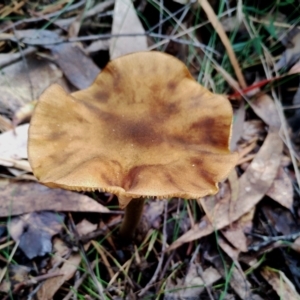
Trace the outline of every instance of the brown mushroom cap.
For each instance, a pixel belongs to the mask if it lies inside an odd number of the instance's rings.
[[[197,198],[216,193],[218,189],[217,183],[226,177],[237,161],[237,154],[229,152],[229,141],[231,133],[232,109],[228,100],[223,96],[213,94],[194,80],[184,64],[172,56],[157,52],[141,52],[127,55],[111,61],[98,76],[93,84],[88,88],[68,95],[58,84],[50,86],[41,96],[32,118],[29,133],[29,160],[35,175],[43,184],[52,187],[60,187],[73,190],[99,190],[114,193],[119,197],[120,206],[125,207],[131,199],[143,196]]]

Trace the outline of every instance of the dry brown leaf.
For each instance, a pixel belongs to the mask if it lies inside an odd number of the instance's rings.
[[[170,279],[168,280],[166,289],[167,291],[164,298],[165,300],[184,299],[198,299],[200,295],[205,289],[206,286],[209,286],[220,279],[221,279],[221,275],[215,268],[211,267],[208,268],[200,274],[199,273],[198,268],[201,268],[198,264],[193,263],[189,269],[187,274],[184,280],[177,279],[177,284],[172,283]]]
[[[97,229],[98,225],[97,224],[93,224],[88,221],[85,219],[83,219],[80,223],[76,225],[76,230],[79,236],[83,235],[87,235],[87,234],[92,232]]]
[[[234,266],[232,271],[231,276],[229,283],[231,287],[236,293],[239,297],[240,299],[247,300],[251,300],[253,299],[253,295],[251,291],[252,289],[250,282],[247,280],[245,275],[241,270]],[[230,276],[228,274],[224,274],[223,277],[226,278],[226,276]]]
[[[208,199],[203,199],[202,204],[207,215],[196,225],[182,236],[169,247],[169,251],[178,247],[184,243],[198,239],[211,233],[215,230],[221,229],[235,221],[248,212],[262,199],[271,186],[277,173],[280,162],[283,145],[281,138],[279,136],[278,131],[270,128],[270,130],[262,146],[254,159],[239,180],[239,195],[237,200],[234,204],[234,208],[230,210],[230,202],[226,200],[217,202],[206,200]]]
[[[37,293],[37,299],[40,300],[52,300],[54,295],[57,291],[64,283],[72,278],[78,267],[81,261],[81,255],[79,254],[73,254],[67,259],[63,265],[59,270],[64,275],[57,277],[51,278],[45,281]]]
[[[223,237],[219,235],[217,240],[218,244],[223,251],[232,259],[234,263],[238,264],[238,259],[241,251],[239,249],[232,247]]]
[[[268,191],[267,194],[272,199],[288,209],[291,210],[293,205],[293,185],[291,180],[287,174],[281,166],[278,170],[278,171],[277,175],[272,185]]]
[[[283,272],[266,267],[261,271],[261,274],[265,279],[273,288],[281,299],[295,300],[299,300],[300,296],[297,292],[293,284],[286,276]]]
[[[263,94],[258,97],[249,103],[251,107],[254,111],[265,123],[271,127],[277,128],[279,129],[281,125],[280,118],[274,102],[270,96],[266,94]]]
[[[83,89],[89,87],[94,81],[100,70],[90,57],[89,57],[76,45],[65,43],[51,47],[51,50],[56,62],[67,78],[75,87],[79,89]]]
[[[1,98],[0,107],[0,111],[13,112],[25,104],[38,98],[41,93],[50,85],[55,82],[58,82],[62,78],[62,73],[54,64],[47,61],[35,58],[35,56],[28,56],[26,59],[26,64],[22,60],[2,69],[0,75],[0,92]]]
[[[37,296],[39,300],[51,300],[60,287],[67,281],[71,279],[76,271],[81,261],[82,257],[80,254],[73,254],[66,260],[62,257],[60,252],[58,250],[54,256],[54,261],[51,263],[59,261],[64,262],[62,266],[59,270],[60,273],[65,275],[48,279],[47,279],[39,290]],[[83,234],[87,234],[95,230],[95,225],[89,223],[85,218],[81,223],[77,224],[76,229],[79,235]],[[57,239],[57,244],[53,245],[57,250],[62,249],[64,254],[64,247],[61,247],[61,243],[59,239]],[[86,251],[90,244],[90,242],[83,247]]]
[[[7,294],[14,290],[17,286],[23,283],[30,278],[30,274],[31,268],[28,267],[23,265],[16,265],[10,264],[8,267],[8,274],[1,283],[0,286],[0,291],[3,292]]]
[[[42,212],[35,212],[12,218],[11,222],[8,223],[8,229],[11,236],[16,242],[19,242],[19,247],[29,259],[39,256],[43,256],[51,252],[52,248],[52,241],[51,243],[52,236],[56,234],[61,230],[64,219],[64,215],[52,212],[44,211]]]
[[[300,253],[300,237],[299,237],[291,244],[293,245],[290,245],[291,248],[297,252]]]
[[[92,199],[84,195],[60,189],[51,189],[35,182],[26,183],[22,182],[10,182],[7,180],[0,180],[0,217],[15,215],[37,211],[47,210],[62,211],[73,211],[78,212],[82,211],[91,212],[106,213],[110,210],[103,206]]]
[[[140,35],[146,33],[136,13],[135,9],[131,0],[116,0],[115,2],[113,23],[112,26],[112,34],[137,34],[137,36],[120,37],[112,38],[110,45],[110,60],[118,57],[132,52],[143,51],[147,51],[147,40],[146,35]]]
[[[240,85],[242,88],[246,88],[247,86],[243,75],[235,54],[233,50],[232,45],[225,32],[221,24],[211,6],[207,0],[198,0],[199,3],[207,15],[208,18],[214,28],[218,34],[224,46],[225,47],[234,70]]]
[[[236,263],[230,265],[225,261],[218,255],[214,255],[210,258],[209,258],[217,270],[222,276],[225,279],[227,279],[229,275],[230,277],[229,283],[231,287],[239,297],[240,299],[247,300],[257,299],[257,295],[253,294],[252,289],[251,283],[248,281],[243,271],[239,265],[238,262],[234,262]],[[224,264],[226,264],[226,270],[224,265]]]
[[[223,234],[230,243],[236,248],[240,251],[245,252],[249,251],[248,250],[247,243],[247,238],[245,234],[245,232],[247,232],[251,231],[252,225],[252,221],[254,214],[255,208],[254,210],[254,206],[249,212],[244,215],[238,220],[224,229],[222,231]]]

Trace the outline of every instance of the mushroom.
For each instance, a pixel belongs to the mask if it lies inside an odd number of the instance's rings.
[[[56,84],[52,85],[41,95],[31,120],[28,145],[29,159],[34,174],[40,182],[49,187],[83,191],[91,191],[98,190],[115,194],[118,198],[120,207],[125,208],[125,216],[119,233],[124,240],[129,240],[138,224],[142,213],[145,198],[151,197],[164,198],[176,197],[193,199],[216,193],[218,189],[218,182],[225,179],[237,161],[237,154],[229,151],[232,122],[232,109],[230,103],[224,96],[213,94],[195,81],[184,64],[172,56],[158,52],[138,52],[121,57],[109,62],[90,87],[70,94],[66,93],[62,87]]]

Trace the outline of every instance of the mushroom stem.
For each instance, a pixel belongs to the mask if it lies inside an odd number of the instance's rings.
[[[132,199],[126,207],[125,209],[125,213],[123,221],[120,228],[119,235],[123,243],[130,242],[133,237],[133,235],[140,221],[143,212],[144,202],[145,204],[145,199],[141,197],[141,198]]]

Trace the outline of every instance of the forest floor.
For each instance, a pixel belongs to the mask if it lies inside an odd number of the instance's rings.
[[[5,0],[0,2],[0,290],[0,299],[158,299],[174,300],[219,299],[300,299],[300,172],[300,92],[299,88],[300,58],[300,2],[292,1],[139,0],[103,0]],[[118,239],[118,229],[124,214],[115,195],[103,192],[74,192],[61,189],[52,189],[40,184],[32,172],[27,153],[28,127],[40,96],[51,84],[58,83],[69,93],[87,88],[111,59],[136,51],[160,51],[174,56],[185,64],[196,81],[212,92],[224,95],[233,107],[233,123],[230,150],[239,153],[237,162],[227,179],[219,183],[219,193],[198,199],[147,199],[140,225],[130,245],[122,245]],[[151,66],[151,62],[145,62],[145,66]]]

